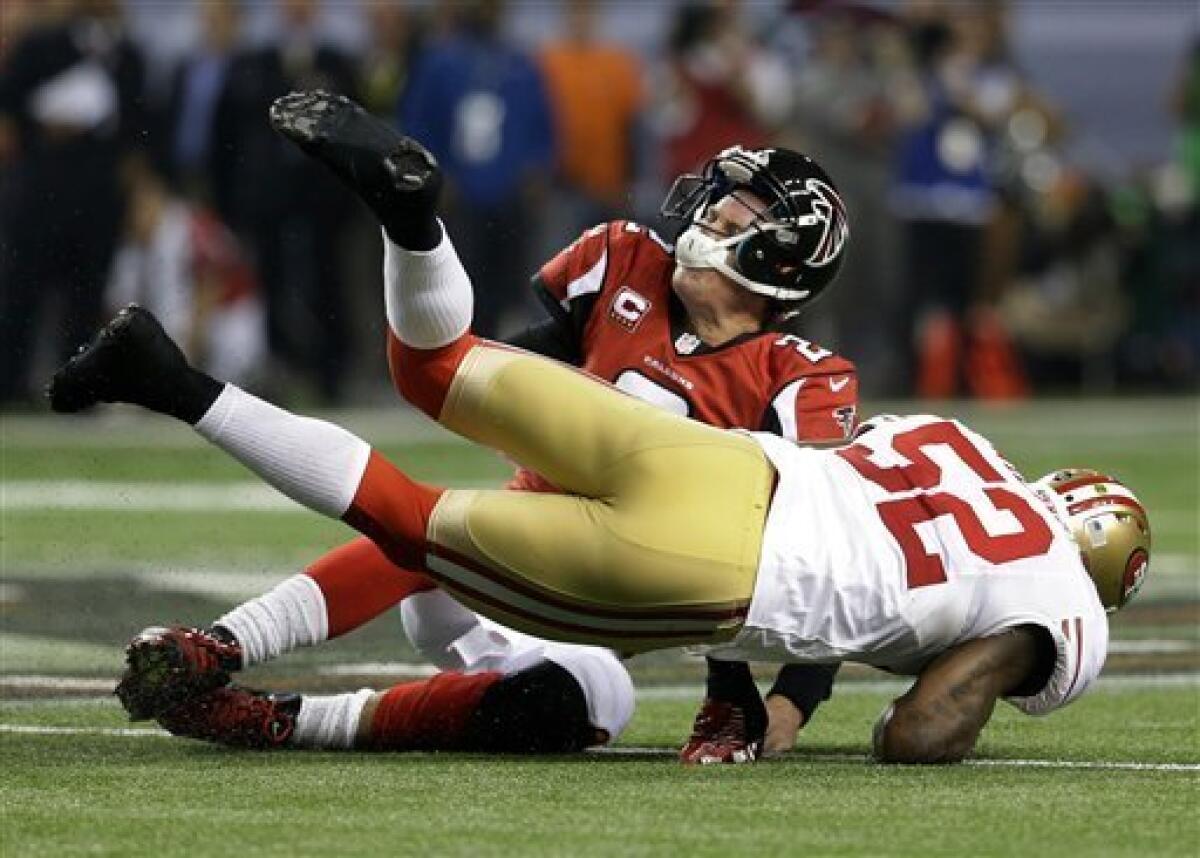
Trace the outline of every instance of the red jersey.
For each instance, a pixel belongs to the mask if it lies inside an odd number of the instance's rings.
[[[713,426],[768,431],[796,441],[842,440],[854,429],[858,379],[854,364],[788,330],[787,322],[771,330],[741,336],[717,348],[706,346],[687,325],[686,312],[670,285],[675,264],[672,248],[647,228],[631,222],[617,221],[592,228],[547,263],[535,278],[535,287],[553,315],[572,329],[585,370],[646,401]]]

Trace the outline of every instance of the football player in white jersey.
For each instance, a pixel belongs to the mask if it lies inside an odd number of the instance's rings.
[[[101,401],[128,402],[177,417],[289,496],[368,535],[397,563],[423,569],[466,606],[530,634],[634,652],[701,642],[721,657],[792,662],[860,661],[918,677],[912,689],[889,706],[876,728],[874,750],[885,761],[947,762],[967,755],[1000,697],[1033,714],[1048,712],[1080,695],[1103,665],[1107,639],[1106,612],[1128,601],[1148,568],[1150,536],[1147,514],[1125,486],[1096,472],[1069,471],[1027,484],[984,439],[952,420],[929,416],[874,420],[847,446],[833,450],[805,449],[771,435],[719,430],[663,412],[557,363],[479,339],[469,332],[473,287],[431,209],[415,205],[403,215],[439,241],[432,251],[389,242],[385,282],[390,362],[399,392],[445,426],[550,477],[561,493],[445,490],[413,482],[360,439],[332,424],[288,413],[192,368],[149,313],[130,307],[107,325],[90,345],[57,372],[48,391],[55,411],[78,412]],[[399,186],[419,192],[430,170],[418,145],[398,149],[390,169]],[[756,228],[763,242],[795,242],[795,237],[768,225]],[[276,705],[269,696],[260,699],[255,719]],[[730,266],[754,263],[731,254]],[[775,265],[766,251],[756,264]]]
[[[757,437],[780,476],[767,524],[762,558],[749,614],[734,642],[715,648],[719,655],[826,661],[856,661],[920,678],[911,690],[886,711],[876,728],[876,750],[883,759],[907,761],[958,760],[969,751],[1000,696],[1029,714],[1045,714],[1077,698],[1102,669],[1109,639],[1106,613],[1125,604],[1141,585],[1149,563],[1150,533],[1146,512],[1126,486],[1096,471],[1070,468],[1028,484],[985,439],[956,421],[931,416],[889,417],[864,422],[850,446],[823,454]]]

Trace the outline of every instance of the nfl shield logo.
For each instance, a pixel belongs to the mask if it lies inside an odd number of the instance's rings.
[[[701,342],[700,338],[694,334],[689,332],[684,332],[675,340],[675,349],[680,354],[692,354],[700,346]]]

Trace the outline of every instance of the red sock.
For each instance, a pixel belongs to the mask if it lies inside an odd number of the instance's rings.
[[[404,344],[389,328],[388,335],[388,363],[393,383],[400,395],[436,420],[440,414],[445,397],[463,358],[472,347],[483,341],[469,332],[448,345],[435,349],[417,349]]]
[[[361,626],[414,593],[432,589],[437,585],[422,573],[404,569],[391,562],[378,546],[363,536],[327,553],[309,566],[305,573],[316,581],[325,597],[330,638],[334,638]]]
[[[470,717],[476,710],[485,691],[504,676],[498,672],[467,674],[447,672],[435,675],[431,679],[397,685],[385,693],[374,714],[371,727],[370,747],[380,750],[456,750],[464,748],[464,734]]]
[[[354,499],[342,519],[376,544],[393,564],[403,569],[416,569],[427,572],[425,561],[427,550],[426,529],[431,512],[444,490],[413,481],[373,449]]]

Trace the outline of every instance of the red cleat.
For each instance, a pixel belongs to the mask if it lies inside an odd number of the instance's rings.
[[[188,700],[160,715],[157,720],[162,727],[177,736],[199,739],[233,747],[259,749],[275,748],[284,745],[292,736],[301,701],[300,695],[274,695],[233,686],[224,686],[202,696]]]
[[[228,683],[232,672],[242,667],[242,649],[236,642],[223,640],[207,630],[183,627],[150,627],[134,637],[126,647],[127,668],[115,692],[132,720],[143,720],[155,717],[190,698],[207,693]]]
[[[711,699],[706,699],[695,719],[692,733],[679,755],[681,763],[688,765],[700,765],[726,763],[736,764],[753,762],[758,758],[762,745],[762,735],[751,737],[747,728],[745,713],[741,707],[729,702]]]

